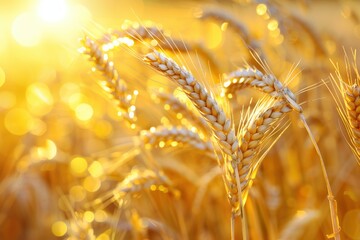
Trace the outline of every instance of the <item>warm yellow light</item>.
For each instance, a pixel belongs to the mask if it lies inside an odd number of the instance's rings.
[[[0,105],[0,109],[9,109],[13,107],[16,103],[16,96],[13,92],[3,91],[1,92],[0,93],[0,100],[1,98]]]
[[[208,36],[206,39],[208,40],[207,45],[207,47],[212,49],[217,47],[221,44],[222,40],[222,32],[221,27],[214,23],[209,23],[209,27],[207,32]]]
[[[55,143],[51,140],[47,139],[45,145],[46,146],[38,147],[32,152],[32,156],[35,158],[40,159],[48,159],[48,160],[52,159],[56,156],[57,152],[57,148]]]
[[[95,211],[95,221],[99,222],[103,222],[106,221],[107,217],[108,219],[107,213],[103,210],[99,209]]]
[[[27,13],[23,13],[18,16],[17,16],[12,25],[12,35],[16,42],[21,45],[25,47],[31,47],[39,44],[41,40],[42,34],[42,30],[40,24],[40,23],[33,14]]]
[[[95,161],[89,166],[88,170],[91,176],[93,176],[95,178],[102,176],[104,172],[103,167],[101,163],[97,161]]]
[[[275,19],[271,19],[273,20],[270,20],[267,26],[270,31],[275,31],[278,27],[278,21]]]
[[[72,159],[70,163],[71,172],[75,175],[77,176],[81,176],[87,169],[88,165],[86,159],[85,159],[81,157],[76,157]]]
[[[71,198],[75,201],[81,201],[85,199],[86,195],[85,189],[81,186],[79,185],[75,185],[77,186],[74,186],[70,188],[70,193],[69,191]]]
[[[47,130],[47,124],[42,120],[38,118],[34,118],[32,121],[32,125],[30,130],[31,134],[35,135],[36,136],[42,136]],[[0,97],[1,99],[1,95]]]
[[[93,212],[89,211],[86,211],[84,214],[83,218],[84,220],[85,221],[89,223],[93,222],[95,217]]]
[[[96,239],[97,240],[109,240],[110,238],[108,234],[104,233],[100,234]]]
[[[0,88],[5,82],[5,74],[4,70],[0,67]]]
[[[68,12],[68,8],[67,4],[65,0],[40,0],[39,4],[38,5],[37,12],[39,16],[44,22],[51,23],[57,23],[62,21],[65,19]]]
[[[32,84],[27,88],[26,93],[26,97],[29,108],[28,108],[32,114],[39,116],[42,116],[46,114],[52,109],[53,105],[53,97],[49,89],[45,84],[38,82]]]
[[[94,178],[90,176],[89,176],[85,178],[83,182],[83,187],[89,192],[96,192],[101,186],[101,182],[98,178]]]
[[[67,225],[62,221],[56,221],[58,222],[53,223],[51,228],[52,230],[52,232],[55,236],[60,237],[65,235],[67,231]]]
[[[110,136],[112,132],[112,125],[107,121],[104,120],[96,122],[94,128],[92,129],[93,131],[96,135],[97,136],[101,138],[106,138]]]
[[[86,103],[81,103],[83,104],[78,105],[75,110],[76,114],[76,116],[79,120],[83,121],[87,121],[91,119],[93,115],[93,109],[90,105]]]
[[[351,239],[359,239],[360,237],[360,229],[359,225],[360,219],[360,209],[353,209],[345,213],[343,220],[343,225],[342,223],[344,233]]]
[[[4,120],[5,128],[11,133],[15,135],[23,135],[27,133],[31,129],[32,125],[32,116],[24,109],[18,108],[14,108],[7,113]]]
[[[257,14],[261,16],[266,14],[267,10],[267,6],[264,4],[258,4],[256,8],[256,10]]]

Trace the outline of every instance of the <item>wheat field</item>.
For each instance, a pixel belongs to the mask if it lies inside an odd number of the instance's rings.
[[[132,239],[360,239],[360,59],[357,55],[360,50],[360,3],[353,1],[208,0],[196,1],[107,0],[102,2],[79,0],[30,0],[25,3],[2,3],[0,10],[0,147],[0,239],[34,240],[39,239],[95,240]]]

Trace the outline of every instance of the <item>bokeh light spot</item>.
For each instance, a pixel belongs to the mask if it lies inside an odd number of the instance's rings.
[[[271,19],[273,20],[270,20],[267,26],[267,28],[271,31],[275,31],[278,27],[278,21],[275,19]]]
[[[84,188],[89,192],[95,192],[100,188],[101,184],[100,180],[96,178],[89,176],[84,179],[83,184]]]
[[[264,4],[258,4],[256,8],[256,13],[261,16],[265,15],[267,11],[267,6]]]
[[[17,43],[25,47],[32,47],[40,43],[42,36],[42,30],[39,21],[35,18],[37,17],[29,13],[23,13],[18,16],[17,16],[12,25],[12,34]]]
[[[111,135],[113,128],[112,130],[112,126],[108,121],[102,120],[104,121],[98,121],[96,122],[94,127],[93,130],[96,136],[100,137],[98,138],[104,138],[102,139],[109,137]]]
[[[58,221],[53,223],[51,228],[52,230],[52,232],[55,236],[60,237],[64,236],[66,234],[67,230],[67,225],[62,221]]]
[[[103,222],[106,221],[107,217],[108,219],[107,213],[103,210],[99,209],[95,211],[95,221],[99,222]]]
[[[104,172],[103,167],[101,163],[97,161],[95,161],[89,166],[88,170],[91,176],[93,176],[95,178],[102,176]]]
[[[32,126],[30,131],[31,133],[32,134],[36,136],[41,136],[46,133],[47,129],[47,124],[43,121],[41,119],[35,118],[32,121]]]
[[[56,156],[57,152],[57,148],[55,143],[51,140],[47,139],[45,142],[45,146],[37,147],[32,151],[32,157],[36,159],[42,159],[40,160],[46,159],[50,160],[54,158]]]
[[[71,160],[70,165],[71,171],[74,175],[79,176],[83,175],[87,169],[88,165],[86,159],[85,159],[81,157],[76,157]]]
[[[87,121],[91,119],[93,115],[94,112],[92,107],[88,104],[86,103],[82,103],[78,105],[75,110],[76,116],[79,120],[83,121]]]
[[[29,113],[29,112],[23,109],[19,108],[14,108],[9,111],[6,115],[4,120],[5,128],[11,133],[15,135],[23,135],[27,133],[31,128],[32,122],[32,117]]]
[[[93,222],[95,217],[94,213],[91,211],[86,211],[83,216],[84,221],[88,222],[89,223]]]

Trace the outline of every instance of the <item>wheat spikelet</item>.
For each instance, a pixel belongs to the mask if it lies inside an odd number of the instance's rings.
[[[94,62],[97,70],[101,72],[105,78],[105,84],[104,89],[114,97],[118,102],[118,106],[125,119],[131,122],[135,121],[134,111],[135,113],[135,107],[133,104],[136,93],[136,90],[133,95],[129,94],[126,83],[121,78],[112,61],[110,61],[108,55],[103,53],[99,45],[88,37],[82,40],[84,48],[82,52],[90,57],[90,60]]]
[[[158,126],[160,127],[150,129],[150,131],[145,131],[141,132],[142,140],[143,138],[144,143],[153,146],[157,146],[161,145],[161,147],[168,146],[176,146],[180,143],[189,145],[199,150],[208,151],[212,152],[213,148],[210,142],[205,141],[195,132],[188,129],[184,127],[175,127],[167,128],[163,126]]]
[[[242,156],[241,162],[241,166],[238,167],[239,171],[240,182],[242,183],[242,188],[243,198],[246,200],[247,193],[252,184],[252,180],[255,176],[254,170],[255,171],[260,160],[259,153],[263,143],[272,131],[274,127],[285,114],[291,112],[292,110],[285,101],[276,101],[271,107],[267,107],[273,103],[273,101],[269,100],[262,106],[260,105],[256,111],[255,109],[255,114],[250,118],[240,130],[239,139],[241,139],[240,145],[240,149],[242,153],[240,156]],[[227,177],[231,177],[231,175],[227,175]]]
[[[173,193],[175,196],[179,193],[171,188],[171,184],[167,177],[159,172],[157,173],[153,171],[148,169],[142,170],[137,169],[133,169],[125,178],[125,179],[116,186],[112,191],[97,199],[94,202],[95,206],[99,204],[104,207],[110,203],[117,201],[123,198],[128,194],[138,192],[145,190],[158,191],[166,193]]]
[[[173,60],[155,50],[145,56],[144,61],[163,74],[181,86],[183,90],[211,127],[213,132],[224,152],[236,158],[238,144],[233,127],[232,121],[226,117],[226,114],[216,101],[207,91],[188,71],[183,68],[180,68]]]
[[[239,90],[248,87],[252,87],[257,89],[275,98],[285,100],[291,105],[293,109],[299,112],[303,112],[301,106],[296,102],[296,98],[293,92],[283,85],[276,77],[271,74],[264,74],[260,71],[254,68],[248,68],[246,69],[239,69],[230,73],[226,75],[225,81],[223,85],[225,94],[235,94]]]
[[[227,165],[225,169],[228,175],[227,180],[231,180],[231,182],[225,181],[227,187],[228,195],[234,213],[238,213],[240,210],[240,196],[235,196],[240,194],[238,189],[239,185],[236,180],[237,169],[237,164],[240,164],[238,154],[242,154],[239,150],[239,143],[235,135],[235,132],[232,120],[227,117],[224,111],[202,85],[186,70],[180,67],[172,60],[159,52],[155,50],[145,56],[144,61],[150,65],[156,70],[160,72],[181,86],[184,92],[193,103],[200,113],[207,121],[212,130],[213,135],[222,152],[226,154],[224,160]]]
[[[350,139],[350,144],[353,152],[357,159],[359,165],[360,163],[360,97],[360,74],[359,74],[356,62],[356,51],[353,51],[353,61],[352,66],[347,55],[345,57],[346,79],[343,78],[340,67],[337,65],[333,64],[335,68],[335,76],[331,74],[332,83],[335,88],[335,92],[330,90],[335,101],[337,105],[337,109],[346,129]],[[354,71],[355,75],[353,78],[351,71]]]
[[[348,123],[350,124],[351,128],[351,138],[355,148],[357,154],[359,157],[360,149],[360,95],[360,86],[355,84],[351,86],[347,86],[345,92],[345,100],[347,108],[348,118]]]

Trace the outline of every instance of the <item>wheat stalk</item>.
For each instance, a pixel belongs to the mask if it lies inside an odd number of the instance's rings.
[[[104,90],[111,94],[113,98],[118,101],[118,106],[121,111],[120,115],[123,115],[125,119],[132,123],[135,119],[135,107],[133,104],[135,96],[138,92],[134,91],[134,95],[129,94],[126,83],[121,79],[119,74],[115,67],[113,62],[109,59],[108,55],[103,53],[99,45],[88,37],[85,37],[82,41],[84,47],[85,48],[81,49],[82,53],[88,55],[90,60],[94,62],[97,70],[101,72],[105,78],[105,86],[103,86]]]
[[[243,218],[243,224],[245,223],[243,212],[243,206],[240,180],[238,174],[238,165],[241,165],[239,154],[241,154],[238,140],[235,135],[234,125],[231,119],[227,117],[223,109],[218,104],[214,98],[208,92],[192,75],[192,74],[185,69],[180,67],[173,60],[155,50],[144,57],[144,61],[154,68],[157,71],[161,73],[179,85],[201,114],[207,121],[212,131],[212,133],[224,156],[224,161],[223,165],[227,176],[228,177],[224,178],[229,200],[232,207],[233,217],[231,222],[232,224],[232,229],[234,229],[234,217],[240,213]],[[246,227],[243,225],[243,233],[246,236]],[[232,230],[232,238],[234,234]]]
[[[255,171],[260,160],[259,156],[259,152],[265,140],[276,127],[274,127],[285,114],[293,111],[285,101],[274,101],[268,100],[262,105],[260,104],[254,111],[253,116],[246,120],[245,124],[240,128],[239,139],[241,139],[240,147],[241,153],[241,169],[239,165],[240,182],[242,183],[242,192],[245,200],[253,179],[255,177],[253,173]]]
[[[241,89],[247,86],[253,87],[259,90],[268,94],[276,99],[279,99],[285,102],[292,109],[299,113],[300,119],[308,134],[310,138],[319,157],[322,171],[326,186],[327,190],[332,223],[333,231],[332,236],[336,239],[340,239],[339,230],[340,232],[340,227],[338,222],[337,207],[336,201],[333,195],[324,162],[321,152],[311,131],[302,112],[303,112],[302,108],[297,102],[295,96],[291,90],[286,87],[271,74],[263,74],[259,71],[255,69],[240,69],[229,74],[231,80],[227,80],[224,84],[224,88],[227,88],[236,91],[237,89]]]
[[[162,147],[169,146],[177,146],[178,143],[190,145],[196,149],[204,151],[208,151],[213,152],[213,148],[210,142],[207,142],[203,139],[195,132],[188,129],[184,127],[175,127],[167,128],[163,126],[158,126],[160,127],[150,129],[149,131],[142,131],[141,134],[143,140],[145,144],[148,144],[152,146],[158,146]]]
[[[346,81],[343,77],[341,73],[340,68],[338,65],[333,64],[335,68],[335,76],[331,74],[332,83],[335,88],[335,92],[329,89],[336,103],[338,112],[343,122],[347,132],[350,138],[350,146],[353,152],[357,159],[358,164],[360,165],[360,108],[360,74],[359,74],[356,62],[356,51],[353,51],[353,64],[351,65],[347,56],[347,54],[345,58],[346,76]],[[352,69],[356,75],[353,77],[351,73]]]

